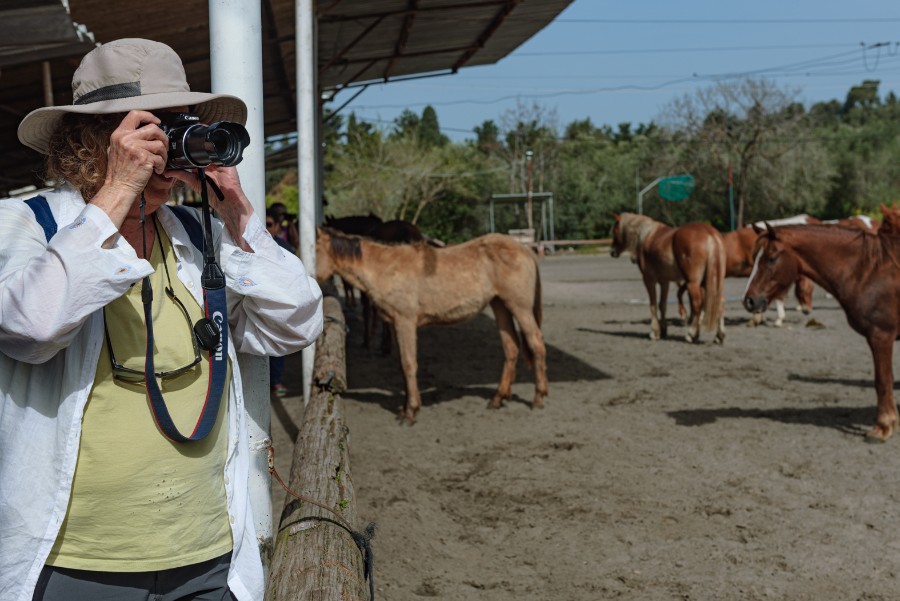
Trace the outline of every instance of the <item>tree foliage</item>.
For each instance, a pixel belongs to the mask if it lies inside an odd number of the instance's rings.
[[[848,90],[846,97],[804,106],[797,101],[797,92],[761,79],[719,83],[673,100],[654,123],[596,125],[587,118],[560,126],[554,109],[525,102],[474,128],[471,140],[453,143],[441,131],[437,112],[429,105],[420,114],[407,109],[386,129],[361,120],[355,115],[329,118],[325,139],[327,213],[337,216],[374,213],[385,219],[402,218],[418,224],[428,234],[452,243],[485,233],[489,228],[489,200],[493,194],[519,195],[514,201],[495,204],[494,225],[498,232],[527,226],[526,193],[553,193],[553,234],[556,239],[607,238],[615,212],[636,210],[637,192],[659,177],[691,173],[697,185],[686,202],[665,201],[652,189],[644,197],[644,213],[670,224],[705,221],[724,231],[743,223],[806,212],[827,220],[860,213],[876,214],[880,203],[892,204],[900,198],[900,104],[892,91],[882,97],[878,81],[866,80]],[[268,174],[269,201],[279,200],[296,208],[296,174],[281,168]],[[533,215],[538,232],[549,224],[549,203],[534,202]]]

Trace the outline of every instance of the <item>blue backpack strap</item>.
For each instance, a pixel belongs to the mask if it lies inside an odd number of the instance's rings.
[[[191,211],[186,207],[182,205],[168,206],[179,220],[186,231],[193,246],[202,252],[204,249],[204,238],[202,228],[200,222],[193,216]]]
[[[57,232],[57,224],[53,215],[50,209],[49,204],[45,197],[41,196],[37,196],[24,201],[31,209],[34,213],[37,221],[44,231],[48,243]]]

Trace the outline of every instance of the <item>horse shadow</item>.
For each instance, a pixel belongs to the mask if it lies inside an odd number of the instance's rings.
[[[864,435],[870,427],[873,416],[873,408],[849,407],[818,407],[804,408],[788,407],[777,409],[748,409],[736,407],[717,409],[690,409],[670,411],[666,414],[674,419],[677,425],[688,427],[698,427],[712,424],[721,419],[763,419],[788,424],[806,425],[834,429],[840,432],[853,435]]]
[[[813,376],[807,376],[796,374],[789,374],[787,377],[788,380],[808,383],[819,384],[850,386],[870,389],[874,387],[874,378],[864,379],[838,378],[833,377]],[[895,381],[893,387],[896,390],[900,389],[900,381]]]
[[[468,321],[448,326],[423,327],[418,330],[418,382],[423,406],[434,406],[466,396],[482,397],[487,405],[496,392],[501,373],[504,357],[496,322],[484,311]],[[348,332],[346,341],[348,389],[342,394],[345,398],[379,405],[393,414],[405,405],[405,387],[396,344],[390,356],[382,356],[379,351],[362,348],[362,320],[356,312],[346,313]],[[545,339],[547,365],[551,389],[554,382],[608,380],[613,376],[548,343]],[[529,385],[526,399],[514,392],[508,403],[530,406],[534,375],[519,354],[515,383]]]
[[[634,320],[605,320],[603,324],[614,325],[627,325],[642,326],[642,329],[626,330],[599,329],[586,327],[577,327],[576,331],[625,338],[650,340],[651,319],[647,318]],[[661,340],[693,345],[697,342],[690,342],[685,339],[686,327],[684,321],[678,317],[666,318],[667,336]],[[711,334],[705,330],[701,330],[701,336],[699,343],[707,342],[712,343],[713,335],[707,335],[704,341],[704,335]]]

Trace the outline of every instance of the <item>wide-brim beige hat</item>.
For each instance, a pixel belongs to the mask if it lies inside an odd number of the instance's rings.
[[[172,48],[162,43],[143,39],[122,39],[102,45],[85,55],[73,76],[73,105],[38,108],[27,115],[19,125],[18,137],[23,144],[43,154],[49,154],[49,141],[61,117],[66,113],[99,114],[127,112],[131,110],[155,110],[188,105],[203,124],[224,121],[246,124],[247,108],[243,101],[232,95],[191,92],[181,60]]]

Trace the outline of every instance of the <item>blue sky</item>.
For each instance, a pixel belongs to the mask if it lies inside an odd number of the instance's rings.
[[[860,0],[856,2],[835,2],[831,0],[686,1],[629,2],[600,0],[575,0],[557,19],[498,64],[464,69],[455,75],[371,86],[341,111],[386,127],[405,107],[420,114],[425,105],[435,106],[443,132],[456,141],[474,137],[472,129],[489,118],[499,123],[502,115],[514,109],[518,102],[530,105],[534,102],[555,113],[560,129],[573,120],[590,118],[594,124],[616,126],[619,122],[645,123],[657,118],[670,101],[720,78],[765,77],[783,87],[798,91],[797,99],[808,106],[816,101],[844,98],[849,88],[865,79],[881,79],[881,96],[892,90],[900,96],[900,0]],[[332,108],[344,103],[356,90],[347,90],[337,95]],[[869,48],[878,43],[888,43],[880,48]]]

